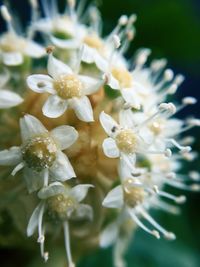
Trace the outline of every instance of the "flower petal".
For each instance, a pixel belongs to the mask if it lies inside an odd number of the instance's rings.
[[[3,70],[0,75],[0,88],[4,88],[2,87],[9,81],[10,77],[10,73],[7,69],[3,69]]]
[[[2,59],[4,64],[8,66],[14,66],[21,65],[23,62],[23,55],[19,52],[3,52],[2,55]]]
[[[127,155],[128,154],[121,153],[120,158],[119,167],[118,165],[119,174],[121,179],[127,179],[128,177],[132,177],[132,175],[131,174],[135,172],[135,168],[136,156],[135,154],[131,154]]]
[[[58,47],[64,49],[62,48],[67,49],[78,49],[80,45],[80,42],[78,40],[74,39],[69,39],[65,40],[54,37],[56,36],[50,35],[50,39],[53,44]]]
[[[29,222],[27,228],[27,236],[29,237],[33,235],[38,225],[38,221],[40,212],[43,207],[44,207],[44,203],[41,202],[35,209],[32,214],[29,220]]]
[[[67,157],[64,153],[60,152],[58,152],[56,161],[55,161],[53,165],[50,169],[50,173],[52,177],[53,180],[64,181],[65,181],[74,177],[76,177],[76,174],[75,174],[72,166]]]
[[[37,172],[32,169],[25,167],[24,170],[23,175],[24,173],[24,177],[29,194],[30,193],[34,192],[43,187],[44,179],[44,172]]]
[[[56,118],[61,116],[66,110],[67,108],[67,101],[63,100],[59,97],[56,95],[51,95],[53,96],[49,96],[49,97],[45,103],[42,109],[43,113],[46,117],[52,118]]]
[[[74,198],[79,202],[81,202],[86,196],[88,192],[89,188],[95,187],[91,184],[79,184],[81,185],[74,186],[70,191],[70,195]]]
[[[71,69],[68,65],[65,64],[61,61],[57,59],[51,54],[50,53],[48,60],[48,64],[47,66],[48,70],[48,74],[55,79],[59,78],[61,74],[62,75],[64,74],[68,75],[66,74],[71,74],[73,73]]]
[[[4,150],[0,151],[0,165],[4,166],[8,166],[12,165],[11,166],[19,164],[22,160],[22,156],[20,147],[11,147],[10,149],[6,150]]]
[[[116,90],[120,89],[120,85],[118,80],[115,78],[114,77],[112,74],[106,74],[108,78],[107,86],[108,84],[112,89],[116,89]]]
[[[78,77],[82,83],[83,85],[83,91],[85,95],[89,95],[97,92],[103,84],[105,82],[102,80],[96,79],[88,76],[82,75],[78,75]]]
[[[62,183],[58,182],[55,182],[53,183],[48,186],[41,189],[38,193],[38,197],[41,199],[46,199],[52,196],[59,194],[63,194],[65,191],[65,187]]]
[[[123,190],[121,185],[120,185],[116,187],[110,191],[104,199],[102,204],[104,207],[113,208],[122,208],[124,202],[123,197]]]
[[[27,79],[27,84],[29,88],[35,92],[40,93],[48,92],[53,94],[55,91],[53,87],[53,79],[47,75],[37,74],[35,75],[30,75]]]
[[[141,105],[141,103],[140,99],[138,95],[134,90],[134,88],[124,88],[126,89],[121,89],[122,96],[126,103],[130,104],[131,106],[132,107],[136,109],[140,109]]]
[[[25,49],[25,54],[26,54],[31,57],[35,58],[39,58],[44,56],[46,53],[45,49],[40,45],[33,41],[27,41],[27,45]]]
[[[10,108],[18,105],[22,103],[23,101],[23,99],[17,94],[13,92],[6,90],[0,90],[0,108],[4,109],[5,108]]]
[[[109,136],[113,135],[113,129],[115,128],[119,128],[119,126],[114,119],[103,111],[103,113],[102,111],[99,118],[100,120],[100,122],[105,131]]]
[[[106,226],[100,235],[100,247],[105,248],[106,248],[111,245],[114,244],[117,239],[119,232],[119,227],[117,222],[113,222],[115,223],[112,223]]]
[[[90,122],[94,121],[93,114],[93,112],[91,104],[87,96],[83,96],[85,97],[77,98],[74,97],[71,102],[71,106],[74,110],[76,114],[79,119],[86,122]]]
[[[75,220],[89,219],[91,222],[93,218],[93,211],[92,207],[86,204],[79,204],[77,207],[72,213],[70,217],[70,219]]]
[[[23,141],[24,142],[32,138],[41,134],[47,133],[48,132],[47,130],[39,120],[35,117],[31,115],[25,115],[24,117],[20,119],[21,137]]]
[[[120,153],[119,149],[118,148],[114,139],[112,138],[106,138],[103,142],[102,147],[103,145],[103,150],[105,155],[110,158],[115,158],[119,157]]]
[[[74,129],[75,128],[70,126],[64,125],[62,126],[60,126],[52,130],[51,133],[52,136],[59,145],[61,150],[63,150],[69,147],[76,141],[78,137],[78,132]]]

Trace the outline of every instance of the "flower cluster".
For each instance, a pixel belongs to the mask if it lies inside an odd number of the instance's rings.
[[[176,239],[175,234],[161,226],[150,214],[150,208],[156,208],[175,214],[180,210],[175,204],[183,204],[186,199],[184,195],[173,195],[165,191],[164,184],[183,190],[200,191],[199,174],[193,170],[186,175],[181,172],[182,163],[195,159],[196,154],[191,147],[194,138],[179,135],[195,126],[200,126],[200,119],[188,118],[184,121],[173,116],[188,105],[196,104],[196,99],[192,97],[183,98],[182,103],[176,105],[169,101],[185,79],[181,74],[175,75],[171,69],[166,69],[166,59],[155,60],[149,63],[148,57],[152,51],[145,48],[136,51],[133,62],[125,57],[131,41],[134,39],[136,14],[120,17],[116,26],[110,34],[103,37],[101,15],[93,4],[86,9],[81,1],[77,5],[74,0],[69,0],[65,11],[60,14],[54,2],[42,1],[43,7],[39,6],[37,0],[30,0],[32,14],[31,22],[24,35],[17,32],[13,16],[5,5],[1,5],[1,14],[7,25],[7,31],[0,36],[0,58],[2,66],[0,81],[0,100],[2,136],[0,160],[3,175],[9,166],[14,166],[10,172],[17,179],[11,191],[15,189],[17,183],[20,187],[21,193],[27,191],[37,205],[30,218],[27,228],[27,235],[31,237],[38,228],[38,240],[42,257],[48,261],[48,252],[44,249],[45,233],[53,233],[62,225],[64,232],[66,252],[69,267],[75,266],[71,251],[71,241],[77,238],[90,249],[95,246],[106,247],[114,244],[114,262],[116,267],[125,266],[123,254],[131,235],[137,226],[159,239],[161,235],[170,240]],[[27,201],[33,204],[31,199],[26,195]],[[40,14],[41,8],[44,12],[44,18]],[[40,44],[36,42],[39,34]],[[6,83],[9,89],[3,89]],[[115,212],[110,212],[111,207]]]

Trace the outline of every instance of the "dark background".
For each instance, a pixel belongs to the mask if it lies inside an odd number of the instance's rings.
[[[186,80],[177,93],[177,101],[183,96],[192,95],[200,99],[200,0],[102,0],[97,2],[103,17],[105,33],[109,32],[114,26],[118,18],[123,14],[137,13],[138,17],[136,24],[137,34],[127,56],[130,56],[137,48],[144,47],[152,48],[152,58],[166,57],[169,61],[169,65],[175,72],[184,74]],[[173,242],[162,240],[158,241],[139,230],[138,230],[126,256],[129,267],[200,267],[200,193],[186,193],[188,199],[187,203],[182,210],[182,214],[178,217],[160,212],[154,214],[156,219],[169,229],[175,232],[177,236],[177,240]],[[2,247],[0,266],[4,267],[25,266],[40,266],[41,261],[29,264],[31,257],[22,250],[15,248],[3,249]],[[112,267],[111,249],[105,250],[98,250],[89,257],[84,258],[78,267]],[[10,1],[11,5],[18,13],[21,17],[24,25],[29,18],[30,14],[27,0],[14,0]],[[186,108],[179,116],[182,117],[192,113],[198,118],[200,110],[199,103],[195,106]],[[200,151],[200,132],[198,128],[193,132],[196,136],[194,147],[195,150]],[[192,168],[196,168],[199,172],[200,161],[192,162]],[[45,266],[62,266],[57,263],[48,264]],[[4,27],[2,20],[0,20],[1,32]],[[62,7],[64,1],[58,1]]]

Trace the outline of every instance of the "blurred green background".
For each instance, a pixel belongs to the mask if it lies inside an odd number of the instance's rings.
[[[156,58],[165,57],[169,60],[169,66],[176,72],[186,75],[186,80],[178,93],[177,99],[183,96],[192,95],[200,99],[200,0],[188,0],[98,0],[97,3],[102,14],[104,23],[104,32],[107,33],[113,28],[118,18],[123,14],[137,13],[138,17],[136,24],[137,34],[127,56],[131,56],[136,49],[142,47],[148,47],[152,49],[152,57]],[[183,206],[181,215],[177,217],[160,212],[152,212],[155,218],[168,229],[176,233],[178,239],[173,242],[162,240],[158,241],[139,230],[137,232],[127,252],[126,257],[129,267],[200,267],[200,194],[196,193],[186,194],[188,198],[187,204]],[[0,265],[2,267],[26,266],[33,267],[37,267],[41,264],[41,260],[36,260],[34,264],[29,264],[31,257],[27,252],[21,249],[13,248],[6,249],[2,248],[0,254],[1,258]],[[84,258],[77,267],[112,267],[112,248],[105,250],[99,250]],[[27,0],[16,0],[10,2],[18,11],[25,23],[29,16]],[[192,113],[199,118],[200,108],[198,103],[195,107],[189,108],[183,111],[179,116],[184,116]],[[200,132],[198,129],[192,132],[196,135],[196,141],[194,145],[195,150],[200,151]],[[60,267],[59,262],[55,260],[59,257],[59,253],[53,261],[54,255],[51,255],[52,261],[45,266],[52,267]],[[200,161],[191,163],[192,168],[196,168],[199,172]],[[58,0],[62,6],[63,2]]]

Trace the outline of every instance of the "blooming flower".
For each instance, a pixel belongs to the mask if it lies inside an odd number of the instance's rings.
[[[99,89],[104,82],[103,80],[99,80],[86,76],[77,74],[77,72],[73,72],[69,66],[65,64],[53,57],[51,50],[50,52],[48,62],[48,72],[50,76],[46,75],[32,75],[28,77],[27,82],[29,87],[34,91],[40,93],[47,92],[52,94],[47,100],[42,109],[45,116],[52,118],[56,118],[60,116],[65,112],[68,107],[73,108],[78,118],[83,121],[89,122],[93,121],[93,113],[91,105],[89,100],[87,96],[94,93],[99,90]],[[79,63],[78,68],[79,70]]]
[[[22,103],[23,101],[23,99],[17,94],[9,90],[3,88],[6,84],[8,81],[10,77],[10,75],[8,71],[3,71],[5,72],[0,75],[0,107],[1,109],[10,108],[18,105]]]
[[[24,167],[24,175],[29,193],[39,189],[44,185],[48,185],[48,180],[55,180],[64,181],[76,176],[72,167],[66,155],[61,151],[71,146],[76,140],[78,136],[77,131],[73,127],[64,125],[56,128],[49,132],[47,130],[38,119],[30,115],[25,115],[20,121],[22,144],[20,147],[12,147],[9,149],[0,151],[0,165],[7,166],[17,165],[11,174],[15,175],[20,170]]]
[[[90,184],[83,184],[77,185],[71,188],[59,182],[54,182],[48,186],[43,188],[38,192],[38,196],[41,200],[40,204],[36,207],[29,221],[27,228],[27,236],[32,236],[38,226],[38,241],[41,247],[41,255],[46,262],[48,259],[48,252],[44,252],[44,243],[45,237],[43,223],[43,216],[46,210],[47,211],[52,221],[56,221],[63,224],[65,240],[66,252],[68,260],[69,266],[71,267],[75,266],[72,260],[70,245],[69,225],[69,221],[79,220],[85,218],[91,220],[93,215],[92,209],[89,205],[80,203],[86,196],[88,192],[89,188],[94,186]]]
[[[20,65],[24,62],[24,58],[25,56],[29,56],[35,58],[39,58],[45,55],[45,52],[44,48],[35,42],[19,35],[15,30],[13,26],[12,18],[7,9],[5,5],[1,6],[1,12],[2,16],[5,20],[7,22],[8,30],[8,31],[1,36],[0,41],[0,52],[2,59],[3,63],[8,66],[15,66]]]

